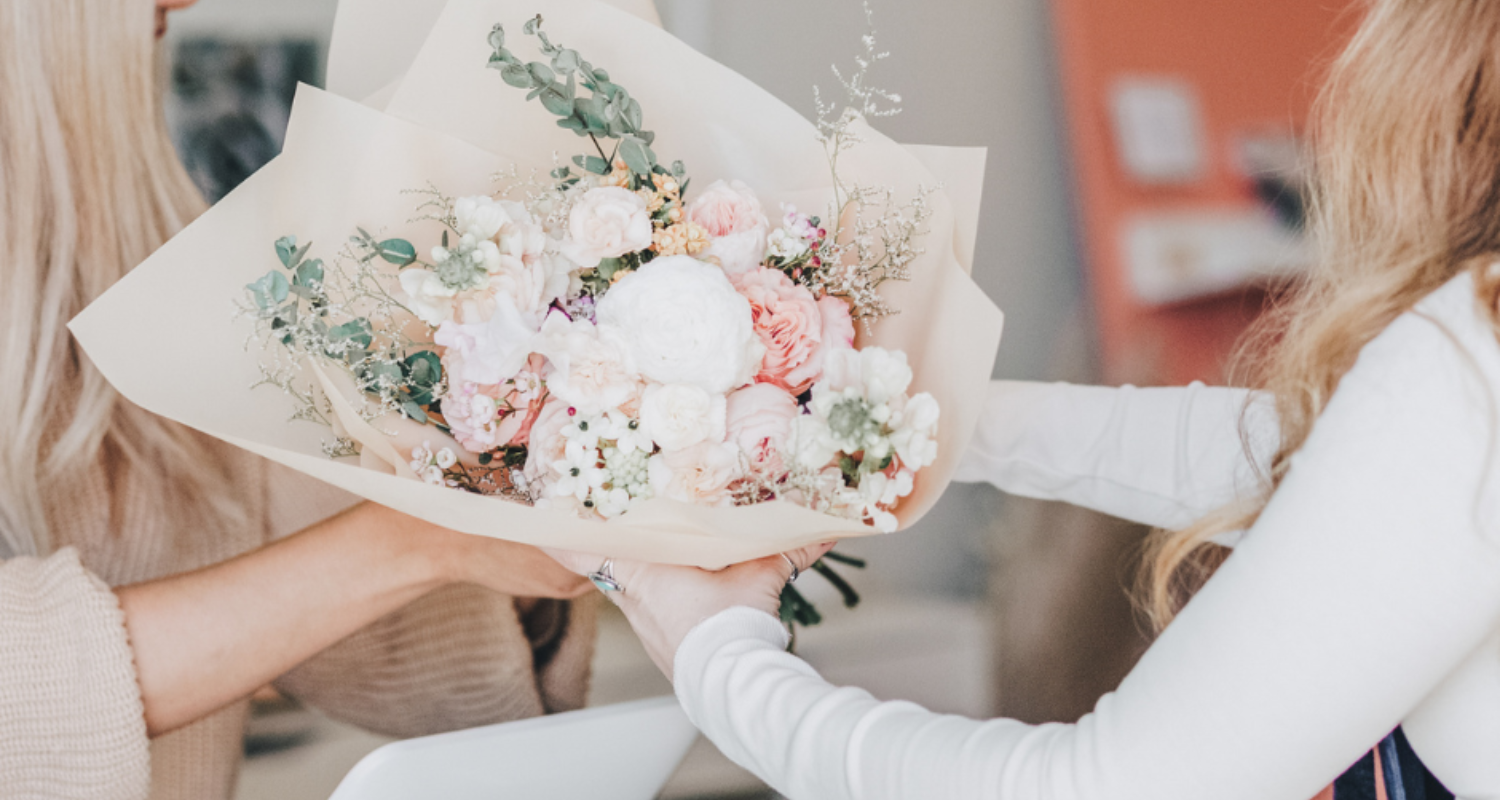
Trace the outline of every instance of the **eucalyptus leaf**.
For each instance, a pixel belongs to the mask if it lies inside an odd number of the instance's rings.
[[[571,171],[569,167],[564,166],[552,170],[550,174],[553,179],[558,180],[563,180],[571,176]]]
[[[580,135],[584,135],[588,126],[584,121],[575,116],[564,117],[559,119],[555,122],[559,127],[571,130]]]
[[[552,61],[553,69],[560,73],[566,74],[570,74],[579,69],[581,61],[577,52],[570,49],[564,49],[559,51]]]
[[[323,282],[325,275],[324,262],[320,259],[314,259],[301,263],[294,272],[293,283],[297,287],[310,288]]]
[[[505,49],[505,34],[503,24],[496,24],[489,35],[488,40],[491,47],[497,51]]]
[[[542,18],[539,13],[537,16],[527,21],[523,27],[523,32],[527,35],[535,35],[542,23]]]
[[[279,259],[283,265],[290,269],[293,264],[293,256],[297,249],[297,240],[295,236],[286,236],[276,241],[275,248]]]
[[[404,377],[403,370],[395,364],[383,363],[375,363],[368,369],[368,382],[375,385],[398,386],[403,384]]]
[[[434,351],[419,351],[408,356],[402,363],[408,380],[411,385],[429,388],[436,386],[442,380],[443,374],[441,359]]]
[[[593,69],[592,72],[595,80],[599,82],[607,82],[610,80],[609,73],[603,69]]]
[[[638,131],[643,123],[643,114],[641,106],[637,100],[631,98],[624,108],[623,113],[624,119],[627,125],[634,131]]]
[[[246,286],[258,308],[264,311],[268,311],[282,303],[288,298],[290,291],[290,285],[284,275],[279,272],[270,272],[258,280]]]
[[[551,84],[555,78],[555,74],[547,65],[540,62],[531,62],[526,66],[536,84],[544,86]]]
[[[416,251],[414,246],[408,241],[401,239],[389,239],[378,244],[376,249],[382,259],[401,268],[416,262]]]
[[[564,88],[559,84],[555,83],[541,91],[540,98],[542,105],[550,112],[561,117],[570,117],[573,113],[573,103],[566,94]]]
[[[420,406],[415,401],[407,400],[401,404],[401,410],[404,415],[421,424],[426,424],[429,420],[428,416]]]
[[[650,174],[654,159],[649,149],[642,140],[633,136],[627,136],[620,141],[619,154],[631,170],[637,174],[645,176]]]
[[[603,159],[596,156],[591,156],[579,155],[574,157],[574,162],[582,168],[591,173],[597,175],[606,175],[611,171],[609,165]]]
[[[329,343],[336,344],[348,343],[367,350],[373,343],[373,330],[368,320],[363,318],[358,318],[331,328],[328,333]]]
[[[518,63],[509,64],[501,70],[501,77],[507,84],[519,88],[528,89],[534,87],[534,80],[531,73],[525,66]]]

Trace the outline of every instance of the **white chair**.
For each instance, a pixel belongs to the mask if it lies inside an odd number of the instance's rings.
[[[656,797],[699,735],[671,696],[407,740],[386,745],[365,756],[344,778],[329,800],[412,800],[432,798],[447,800],[649,800]]]

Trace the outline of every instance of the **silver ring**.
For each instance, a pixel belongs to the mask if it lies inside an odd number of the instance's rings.
[[[606,559],[599,569],[587,576],[596,587],[605,594],[616,593],[625,593],[625,589],[612,573],[613,565],[613,559]]]
[[[788,584],[795,583],[800,576],[800,570],[792,559],[785,553],[781,553],[781,555],[787,562],[792,569],[792,573],[787,582]]]

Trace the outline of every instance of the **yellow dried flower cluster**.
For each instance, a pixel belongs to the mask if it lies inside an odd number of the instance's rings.
[[[676,224],[657,230],[654,236],[654,248],[659,256],[690,255],[697,255],[709,246],[709,238],[706,230],[693,222],[689,221]]]

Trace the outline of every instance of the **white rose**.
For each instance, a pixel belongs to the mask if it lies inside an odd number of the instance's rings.
[[[839,448],[826,423],[820,417],[809,415],[800,415],[792,421],[790,440],[791,453],[799,465],[811,470],[819,470],[830,465],[839,452]]]
[[[645,392],[641,406],[640,419],[647,435],[665,451],[681,450],[706,441],[721,442],[725,439],[727,402],[723,395],[716,395],[694,386],[652,384]]]
[[[750,382],[758,370],[766,349],[754,332],[749,302],[737,292],[722,271],[688,256],[658,258],[617,282],[599,302],[596,315],[600,326],[618,331],[640,373],[655,383],[695,386],[719,396]]]
[[[710,246],[700,255],[704,257],[712,256],[718,259],[725,272],[733,276],[755,268],[761,264],[766,255],[767,237],[770,227],[760,202],[752,190],[745,184],[737,180],[727,183],[721,180],[714,183],[696,197],[687,210],[689,218],[705,229],[711,238]]]
[[[555,313],[546,318],[533,350],[547,357],[552,367],[546,378],[548,387],[554,396],[584,415],[599,415],[618,408],[636,398],[641,388],[640,378],[630,365],[629,354],[624,345],[612,331],[602,330],[586,320],[570,320],[565,314]]]
[[[437,326],[453,318],[454,307],[453,298],[458,292],[446,286],[436,273],[423,269],[413,268],[400,271],[398,281],[408,300],[407,305],[417,317],[430,326]]]
[[[493,239],[512,218],[511,209],[488,196],[458,198],[454,203],[455,226],[460,236],[473,236],[476,241]]]
[[[570,212],[567,238],[562,246],[562,253],[583,268],[593,268],[603,260],[647,249],[652,245],[654,229],[644,199],[627,189],[612,186],[590,189],[581,197]]]
[[[894,422],[895,430],[889,438],[904,466],[913,470],[931,465],[937,459],[938,447],[934,437],[940,415],[939,405],[929,393],[921,393],[910,398]]]
[[[848,388],[854,388],[874,406],[881,406],[904,395],[914,378],[903,351],[892,351],[877,347],[867,347],[862,350],[842,349],[829,354],[825,362],[823,385],[836,393]]]

